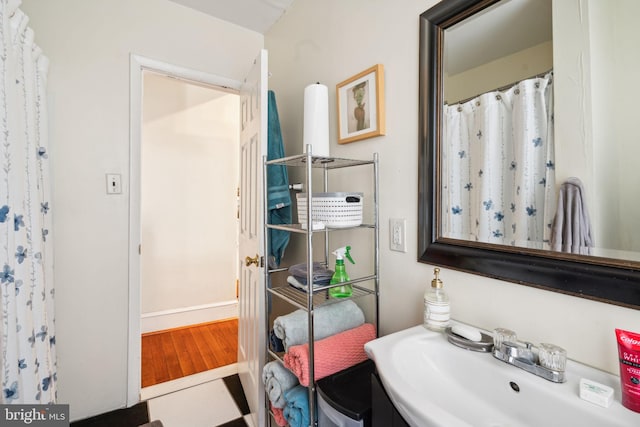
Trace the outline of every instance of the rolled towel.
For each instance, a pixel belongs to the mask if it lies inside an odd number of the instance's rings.
[[[319,340],[327,337],[359,326],[363,324],[365,319],[362,311],[352,300],[348,300],[337,303],[319,307],[314,310],[314,340]],[[302,344],[308,342],[308,312],[301,310],[297,310],[286,315],[277,317],[274,321],[273,328],[275,335],[282,340],[286,351],[292,346]]]
[[[287,426],[287,422],[285,416],[284,418],[283,410],[284,409],[275,407],[270,403],[272,413],[275,421],[278,426],[283,427]]]
[[[366,343],[376,338],[376,330],[372,324],[364,324],[360,326],[315,342],[314,349],[314,375],[315,381],[367,360],[367,356],[364,349]],[[291,346],[284,356],[284,366],[292,371],[298,379],[301,385],[309,386],[309,351],[308,344]]]
[[[284,345],[281,339],[276,336],[274,331],[272,330],[271,330],[269,335],[271,350],[275,352],[284,352],[285,350]]]
[[[286,402],[284,398],[284,393],[288,390],[298,385],[298,379],[292,372],[284,367],[281,362],[276,360],[265,364],[263,368],[262,378],[265,389],[273,406],[278,408],[282,408],[285,406]]]
[[[284,417],[291,427],[307,427],[310,425],[309,406],[308,401],[309,397],[307,388],[301,386],[297,386],[285,392],[285,399],[287,403],[283,410]]]

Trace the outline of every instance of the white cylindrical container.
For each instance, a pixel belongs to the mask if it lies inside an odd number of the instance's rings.
[[[314,156],[325,157],[329,157],[329,116],[328,87],[319,83],[315,83],[307,86],[304,91],[304,107],[303,138],[303,148],[302,153],[306,152],[307,145],[311,145],[312,153]]]

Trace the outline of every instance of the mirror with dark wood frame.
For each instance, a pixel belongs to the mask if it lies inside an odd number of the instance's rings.
[[[624,256],[587,256],[574,253],[553,251],[548,248],[535,248],[525,245],[512,245],[474,239],[453,238],[442,228],[442,213],[443,193],[447,191],[443,184],[443,117],[445,105],[444,82],[445,43],[447,31],[473,16],[481,14],[498,4],[501,0],[444,0],[420,15],[419,104],[419,203],[418,238],[418,261],[451,268],[471,273],[632,308],[640,309],[640,263],[637,258]],[[562,23],[554,22],[554,28]],[[559,134],[556,129],[556,145]]]

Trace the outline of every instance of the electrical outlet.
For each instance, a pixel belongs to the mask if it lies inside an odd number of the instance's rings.
[[[106,188],[106,192],[108,195],[117,194],[122,194],[121,178],[121,174],[106,174],[106,181],[107,185]]]
[[[406,219],[390,219],[390,249],[396,251],[403,252],[407,253],[406,240]]]

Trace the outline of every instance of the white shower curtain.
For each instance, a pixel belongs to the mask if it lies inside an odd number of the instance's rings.
[[[445,107],[444,118],[442,203],[443,237],[537,248],[548,247],[551,223],[555,212],[555,178],[553,125],[552,73],[542,77],[525,80],[504,91],[488,92],[466,102]]]
[[[53,304],[54,300],[50,202],[49,155],[47,142],[46,83],[48,60],[34,43],[34,32],[27,26],[28,18],[18,7],[21,1],[0,0],[0,260],[0,299],[2,314],[0,325],[1,340],[0,375],[2,387],[2,403],[48,404],[56,402],[56,366]]]

